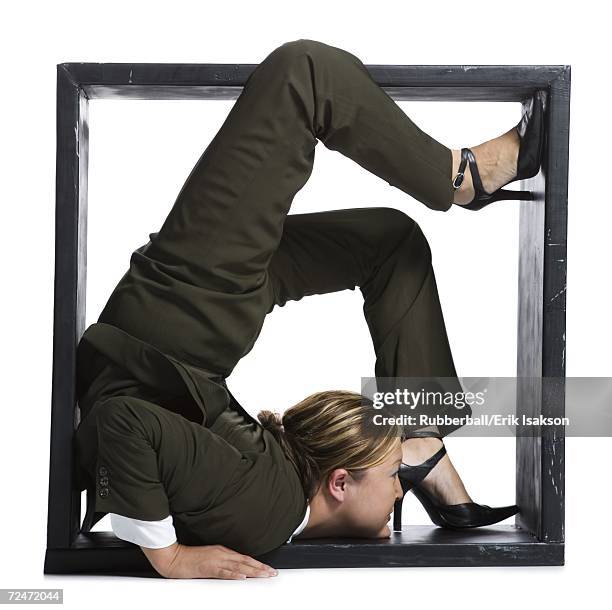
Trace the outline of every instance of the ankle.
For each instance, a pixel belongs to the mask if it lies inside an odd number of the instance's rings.
[[[467,502],[472,502],[472,498],[468,494],[466,489],[449,456],[446,454],[426,477],[421,481],[420,485],[435,496],[438,500],[445,504],[457,504]]]
[[[471,148],[476,160],[481,178],[485,178],[487,174],[492,172],[499,168],[502,163],[502,156],[504,152],[503,144],[503,135],[499,137],[486,141]]]
[[[402,461],[408,465],[419,465],[434,455],[442,446],[443,442],[440,438],[434,437],[412,437],[402,441]]]
[[[446,470],[433,475],[433,472],[421,482],[422,486],[431,493],[443,504],[451,505],[473,501],[469,494],[468,494],[462,481],[454,469],[447,466]]]
[[[474,155],[483,187],[486,193],[490,193],[511,180],[516,173],[516,168],[520,141],[516,129],[512,128],[500,136],[484,142],[471,148]]]

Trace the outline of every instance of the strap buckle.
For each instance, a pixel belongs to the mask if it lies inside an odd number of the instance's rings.
[[[463,181],[464,177],[464,172],[458,172],[454,178],[452,182],[452,184],[455,190],[459,188],[461,185]]]

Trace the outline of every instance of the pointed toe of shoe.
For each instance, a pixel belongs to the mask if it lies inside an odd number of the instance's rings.
[[[475,527],[493,524],[508,518],[519,512],[519,506],[515,504],[513,505],[498,507],[491,507],[487,505],[475,505],[480,507],[481,510],[477,509],[474,512],[473,518],[476,523]]]
[[[472,502],[454,505],[448,505],[441,508],[442,518],[440,525],[453,529],[460,529],[480,527],[494,524],[510,517],[519,511],[518,505],[512,505],[501,507],[493,507]]]
[[[501,515],[500,520],[507,518],[514,515],[519,512],[519,506],[515,504],[508,506],[498,508],[499,514]]]

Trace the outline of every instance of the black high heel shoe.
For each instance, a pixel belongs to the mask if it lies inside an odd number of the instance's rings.
[[[543,154],[545,133],[545,124],[544,119],[546,104],[546,93],[540,89],[532,98],[520,122],[515,127],[520,139],[520,143],[516,176],[504,184],[502,187],[514,181],[531,178],[539,172]],[[453,180],[453,186],[456,191],[463,182],[466,163],[469,163],[475,195],[472,201],[466,205],[456,204],[461,207],[470,210],[479,210],[489,204],[499,200],[530,200],[534,199],[532,191],[517,191],[500,188],[490,194],[484,190],[473,152],[468,148],[461,148],[461,160],[458,171]]]
[[[452,529],[460,529],[478,527],[493,524],[514,515],[519,511],[519,507],[515,505],[494,508],[472,502],[448,505],[441,504],[419,484],[446,453],[446,448],[443,446],[429,459],[418,465],[400,464],[399,476],[404,495],[401,499],[396,501],[394,506],[393,527],[394,531],[401,531],[401,521],[403,500],[407,491],[411,490],[423,505],[433,523],[441,527]]]

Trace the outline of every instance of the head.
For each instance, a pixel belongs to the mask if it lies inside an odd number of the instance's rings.
[[[387,525],[395,501],[403,495],[397,472],[402,458],[401,441],[401,429],[397,426],[389,426],[375,434],[364,425],[373,415],[371,404],[360,394],[348,391],[325,391],[312,394],[288,409],[282,416],[268,411],[259,411],[258,418],[264,428],[270,430],[299,474],[304,491],[311,505],[311,520],[316,509],[317,535],[372,537],[384,537],[391,534]]]

